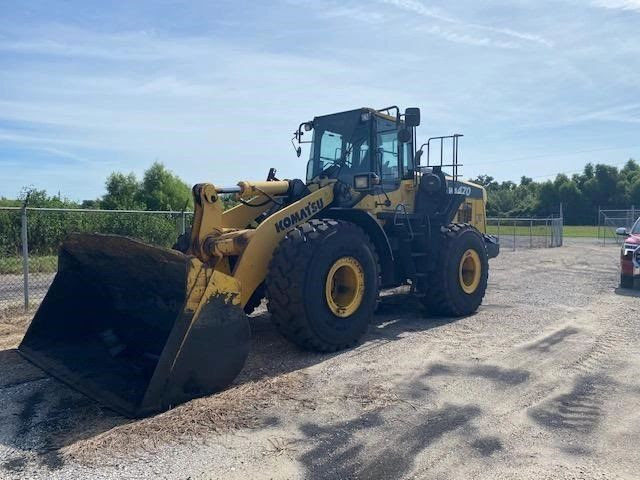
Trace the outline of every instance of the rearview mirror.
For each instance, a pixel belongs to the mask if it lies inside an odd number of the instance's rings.
[[[415,107],[405,108],[404,120],[407,127],[416,127],[420,125],[420,109]]]
[[[616,229],[616,234],[619,235],[624,236],[628,235],[627,231],[625,227],[620,227]]]

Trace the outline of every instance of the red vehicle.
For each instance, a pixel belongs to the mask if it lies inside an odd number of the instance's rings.
[[[627,236],[624,240],[621,252],[621,266],[620,287],[625,288],[640,288],[640,217],[629,231],[623,227],[618,228],[615,232],[619,235]]]

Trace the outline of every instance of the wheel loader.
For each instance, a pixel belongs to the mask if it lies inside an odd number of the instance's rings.
[[[431,314],[457,317],[472,314],[481,304],[487,284],[489,258],[499,254],[498,241],[485,234],[485,189],[459,179],[458,144],[461,135],[434,137],[418,147],[415,138],[421,110],[394,106],[380,110],[365,108],[316,117],[299,125],[292,140],[298,158],[305,143],[310,149],[306,180],[277,180],[273,168],[265,181],[242,181],[230,187],[204,183],[193,186],[194,216],[189,234],[181,237],[172,250],[150,245],[127,237],[92,234],[71,234],[59,248],[59,270],[18,349],[26,358],[64,382],[129,417],[142,417],[228,387],[241,370],[249,351],[250,330],[247,314],[265,298],[276,330],[303,349],[328,353],[353,346],[364,336],[375,310],[381,289],[407,284]],[[231,209],[223,209],[222,195],[234,195],[239,203]]]

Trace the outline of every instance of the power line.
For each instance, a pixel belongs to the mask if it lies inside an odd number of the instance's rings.
[[[563,172],[559,172],[554,174],[542,175],[530,177],[528,177],[533,179],[540,178],[552,177],[557,176],[562,174],[567,175],[578,173],[582,173],[584,170],[584,166],[582,169],[573,171]],[[620,162],[612,164],[603,164],[605,165],[618,167],[627,163],[627,161],[623,161],[625,162]]]
[[[568,156],[601,151],[610,151],[640,148],[640,146],[638,146],[597,148],[564,153],[560,154],[546,154],[530,156],[517,157],[504,160],[497,160],[482,162],[465,163],[465,166],[470,166],[503,163],[515,162],[543,158],[548,158]]]

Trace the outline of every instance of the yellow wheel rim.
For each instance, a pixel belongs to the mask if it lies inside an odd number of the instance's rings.
[[[477,289],[480,283],[482,267],[480,260],[480,257],[476,251],[472,249],[469,249],[462,255],[459,266],[459,282],[463,291],[468,294],[473,294]]]
[[[359,261],[352,257],[341,257],[332,266],[327,275],[325,289],[325,295],[327,304],[334,315],[344,318],[354,314],[362,303],[365,285],[365,277],[363,269]]]

